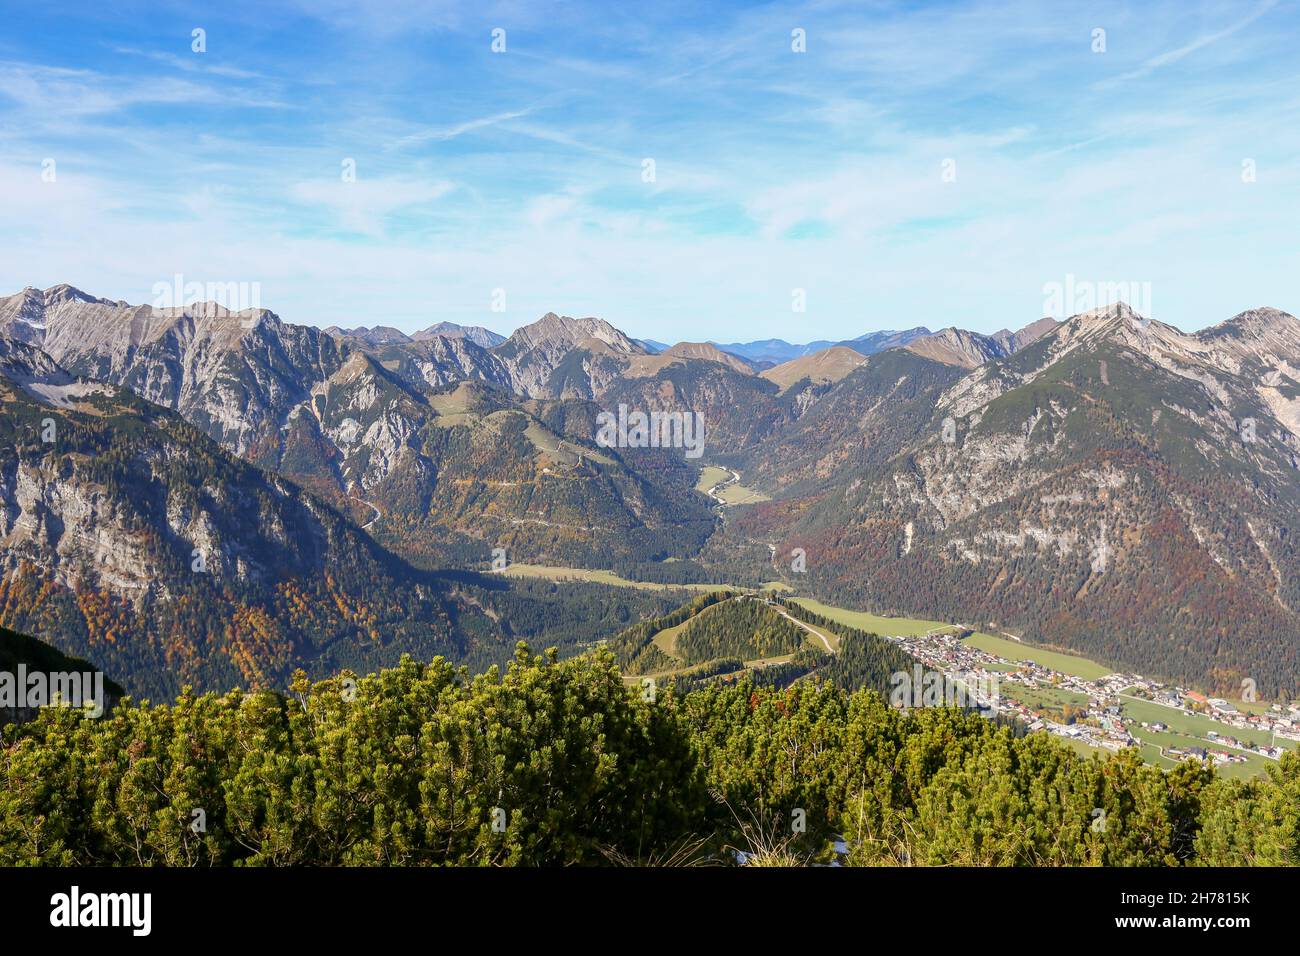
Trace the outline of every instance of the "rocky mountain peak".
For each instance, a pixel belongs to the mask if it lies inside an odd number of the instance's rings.
[[[507,345],[513,344],[515,350],[530,349],[539,349],[548,351],[567,350],[592,341],[601,343],[614,351],[632,355],[647,354],[645,349],[608,322],[594,317],[574,318],[549,312],[535,322],[516,330],[507,341]]]
[[[79,302],[115,305],[122,304],[93,296],[69,284],[61,283],[44,290],[41,295],[46,306],[51,307],[67,302]]]
[[[723,364],[742,372],[751,372],[752,368],[744,361],[722,350],[712,343],[702,342],[679,342],[664,350],[661,355],[685,359],[707,360]]]
[[[992,339],[1000,344],[1008,354],[1012,354],[1026,347],[1052,331],[1057,327],[1057,321],[1050,317],[1044,317],[1014,332],[1005,329],[993,334]]]
[[[331,379],[338,382],[347,382],[363,375],[372,374],[376,368],[373,362],[364,352],[357,351],[351,353]]]
[[[761,372],[761,377],[776,383],[784,390],[805,379],[816,385],[840,380],[867,361],[867,357],[847,346],[836,345],[807,356],[802,356]]]
[[[1261,307],[1244,311],[1221,323],[1204,330],[1197,336],[1204,341],[1213,342],[1230,339],[1263,341],[1281,336],[1292,340],[1300,330],[1300,319],[1284,311],[1270,307]]]
[[[506,338],[482,326],[463,326],[451,322],[443,321],[415,333],[411,338],[415,341],[424,341],[436,337],[455,339],[465,339],[484,348],[491,348],[506,341]]]
[[[637,355],[629,360],[623,374],[628,378],[651,377],[670,365],[691,362],[713,362],[724,366],[742,375],[754,375],[754,368],[747,360],[724,351],[714,344],[706,342],[680,342],[657,353]]]
[[[113,386],[80,378],[71,374],[40,349],[31,344],[0,338],[0,378],[16,385],[33,398],[53,407],[69,408],[80,400],[95,395],[115,393]]]
[[[0,338],[0,375],[18,384],[47,379],[57,379],[61,382],[71,381],[71,377],[50,356],[32,345],[9,339]]]
[[[211,320],[223,323],[237,322],[243,329],[250,329],[262,324],[280,325],[281,321],[276,314],[265,308],[251,308],[234,311],[222,304],[212,301],[190,303],[182,308],[153,310],[160,313],[171,316]]]
[[[1273,385],[1278,374],[1284,374],[1294,380],[1300,380],[1300,319],[1284,311],[1269,307],[1262,307],[1245,311],[1217,325],[1201,331],[1194,337],[1197,344],[1210,351],[1220,363],[1230,367],[1250,368]],[[1283,418],[1300,432],[1300,410],[1289,408]]]
[[[369,346],[377,346],[408,343],[415,340],[396,328],[385,326],[376,326],[372,328],[361,326],[350,329],[346,329],[335,326],[330,326],[323,331],[337,338],[347,338],[356,339]]]
[[[923,357],[946,364],[972,369],[992,359],[1008,354],[1009,350],[993,338],[954,327],[949,327],[931,335],[919,337],[908,343],[905,348]]]
[[[1197,337],[1166,323],[1145,317],[1125,303],[1120,302],[1075,315],[1057,327],[1051,351],[1054,360],[1081,346],[1096,347],[1101,345],[1126,349],[1143,356],[1152,363],[1171,370],[1212,367],[1236,372],[1236,361],[1225,362],[1211,355],[1212,349]]]
[[[1123,301],[1097,307],[1070,317],[1066,323],[1082,329],[1109,327],[1121,322],[1128,322],[1142,324],[1150,320],[1143,316]]]

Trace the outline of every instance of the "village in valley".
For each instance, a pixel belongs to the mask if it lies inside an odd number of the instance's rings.
[[[1300,745],[1300,705],[1219,699],[1134,674],[1113,672],[1084,659],[1043,651],[1039,648],[954,627],[918,635],[889,637],[922,664],[953,679],[980,688],[997,687],[992,703],[985,689],[975,696],[982,712],[1014,716],[1035,731],[1045,731],[1064,739],[1077,749],[1094,748],[1115,752],[1130,747],[1140,748],[1148,761],[1168,767],[1182,760],[1201,760],[1233,776],[1247,776],[1262,772],[1266,761],[1279,759],[1283,751]],[[1254,696],[1248,681],[1246,698]]]

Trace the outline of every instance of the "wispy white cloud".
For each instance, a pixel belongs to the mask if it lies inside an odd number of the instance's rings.
[[[135,107],[154,104],[216,104],[254,108],[280,107],[283,103],[240,91],[227,90],[177,77],[122,78],[109,76],[92,70],[51,67],[26,63],[0,62],[0,96],[19,108],[41,116],[61,119],[119,113]]]
[[[298,202],[329,209],[343,229],[373,235],[382,233],[386,219],[400,212],[411,212],[445,197],[454,187],[446,180],[430,181],[399,177],[371,179],[363,176],[351,181],[344,180],[342,171],[336,180],[315,180],[295,183],[291,191],[292,198]]]
[[[72,38],[21,33],[22,62],[0,62],[0,200],[8,226],[0,235],[0,289],[71,281],[99,294],[139,301],[172,273],[261,283],[263,302],[293,321],[421,327],[444,317],[508,330],[548,310],[603,315],[634,333],[661,339],[791,335],[790,289],[805,288],[810,306],[797,325],[811,337],[851,336],[873,327],[960,322],[988,330],[1039,317],[1042,284],[1067,275],[1154,282],[1157,314],[1193,328],[1263,301],[1297,311],[1290,279],[1300,267],[1291,212],[1300,205],[1300,130],[1288,36],[1295,9],[1282,3],[1207,32],[1224,14],[1214,5],[1097,3],[1084,12],[1020,0],[961,0],[938,7],[824,2],[717,10],[643,9],[634,14],[586,4],[406,4],[304,2],[304,6],[257,5],[258,21],[210,22],[210,38],[241,37],[237,57],[188,60],[147,30],[117,46],[92,32]],[[1091,54],[1090,29],[1108,27],[1109,53]],[[40,159],[58,157],[58,184],[40,183]],[[509,53],[490,53],[490,28],[509,30]],[[792,27],[808,29],[808,53],[789,50]],[[494,287],[508,290],[507,314],[488,311]],[[341,181],[342,158],[357,160],[357,182]],[[1241,161],[1256,160],[1257,181],[1242,182]],[[955,160],[956,181],[941,178],[943,160]],[[654,181],[641,177],[644,158],[656,160]],[[1146,82],[1118,82],[1145,69]]]
[[[468,133],[495,126],[531,115],[536,110],[531,107],[523,109],[501,112],[441,127],[421,131],[404,136],[391,145],[391,148],[401,148],[433,142],[446,142]]]
[[[114,52],[124,55],[145,58],[165,65],[171,69],[187,72],[202,73],[240,80],[263,80],[268,78],[265,74],[233,66],[217,58],[199,54],[180,56],[160,50],[145,50],[119,46],[113,48]]]
[[[1161,68],[1178,62],[1196,52],[1231,36],[1258,20],[1277,6],[1277,0],[1266,0],[1246,16],[1221,30],[1199,36],[1189,42],[1150,58],[1138,68],[1121,75],[1118,79],[1124,81],[1145,77]]]

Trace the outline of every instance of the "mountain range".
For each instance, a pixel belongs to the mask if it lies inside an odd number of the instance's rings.
[[[108,663],[128,687],[167,691],[182,679],[205,686],[270,683],[304,662],[321,669],[389,661],[404,649],[486,661],[527,621],[555,621],[560,602],[594,611],[582,634],[595,638],[627,623],[628,601],[574,585],[558,597],[484,575],[497,548],[513,561],[616,570],[629,576],[677,582],[773,580],[879,612],[948,618],[1219,690],[1253,679],[1264,693],[1293,688],[1300,675],[1300,564],[1290,531],[1300,519],[1300,321],[1276,309],[1255,309],[1194,335],[1117,306],[986,335],[954,327],[874,333],[841,343],[660,343],[633,339],[603,320],[548,314],[503,339],[481,328],[440,325],[410,336],[385,326],[323,329],[287,323],[266,309],[229,312],[209,302],[171,311],[99,298],[65,285],[0,298],[0,385],[9,440],[0,459],[0,624],[36,634],[64,652]],[[676,448],[597,445],[597,416],[621,407],[701,416],[707,451],[694,462]],[[694,487],[702,464],[732,468],[769,501],[727,509]],[[791,571],[787,553],[804,548],[808,570]]]
[[[383,345],[402,344],[425,340],[438,336],[451,339],[464,338],[483,348],[491,348],[505,341],[505,337],[481,326],[464,326],[444,321],[409,335],[389,326],[376,326],[372,328],[361,326],[346,330],[333,325],[324,330],[328,333],[341,338],[354,340],[361,345],[374,347]]]
[[[775,365],[798,358],[811,355],[837,345],[843,346],[867,356],[886,349],[904,346],[915,339],[931,334],[928,328],[917,327],[904,331],[880,331],[867,333],[854,339],[837,341],[819,340],[804,344],[793,344],[780,339],[757,340],[752,342],[723,344],[718,346],[723,350],[760,365]]]

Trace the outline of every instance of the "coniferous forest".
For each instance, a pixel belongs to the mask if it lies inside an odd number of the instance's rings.
[[[552,652],[536,657],[521,643],[511,664],[473,677],[438,657],[426,665],[411,660],[369,676],[296,681],[287,693],[182,694],[173,703],[155,706],[124,701],[99,721],[68,708],[45,709],[31,722],[6,727],[0,757],[0,865],[462,865],[805,864],[834,861],[849,865],[1288,865],[1300,860],[1300,759],[1289,753],[1263,780],[1227,780],[1192,762],[1166,772],[1142,763],[1134,752],[1086,760],[1044,735],[1022,736],[969,712],[946,708],[891,710],[875,690],[848,691],[816,678],[776,690],[746,680],[677,694],[669,687],[651,699],[625,680],[608,651],[561,660]]]

